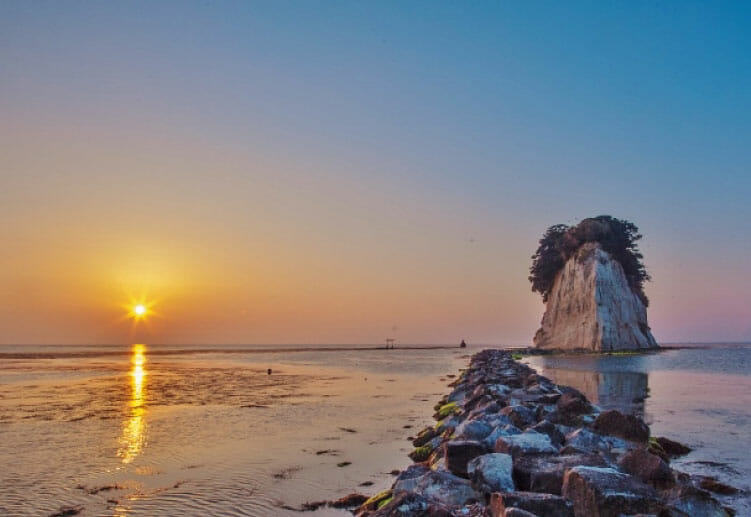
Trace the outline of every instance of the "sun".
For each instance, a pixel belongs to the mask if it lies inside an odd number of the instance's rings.
[[[127,306],[129,315],[132,319],[136,320],[140,320],[144,319],[152,314],[151,304],[144,302],[138,301],[134,301]]]
[[[148,322],[148,320],[154,317],[158,317],[159,313],[155,309],[157,302],[142,295],[140,298],[132,297],[126,302],[121,305],[125,313],[123,317],[130,320],[134,325]]]

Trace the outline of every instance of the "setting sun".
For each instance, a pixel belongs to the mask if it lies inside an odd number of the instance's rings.
[[[133,313],[137,316],[141,316],[145,315],[147,311],[146,307],[142,304],[137,304],[133,309]]]

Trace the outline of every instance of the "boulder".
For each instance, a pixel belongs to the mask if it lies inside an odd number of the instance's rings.
[[[515,490],[512,474],[513,468],[513,463],[510,455],[501,453],[489,453],[477,457],[470,461],[467,467],[469,478],[474,489],[478,492],[488,494],[495,492],[506,492]]]
[[[417,481],[420,477],[432,471],[431,469],[422,464],[413,464],[408,467],[399,474],[394,483],[393,488],[394,492],[407,492],[412,491],[416,488]]]
[[[534,411],[522,405],[511,405],[503,408],[499,413],[508,417],[513,425],[523,429],[530,425],[534,424],[536,421],[536,416]]]
[[[490,513],[492,517],[503,517],[506,511],[510,508],[517,508],[533,514],[539,517],[574,517],[574,512],[572,503],[560,496],[550,494],[546,494],[526,492],[508,492],[504,493],[493,493],[489,505]]]
[[[523,432],[516,427],[512,425],[508,425],[501,427],[497,427],[487,436],[481,441],[489,450],[493,450],[498,439],[498,438],[503,437],[521,434]]]
[[[583,394],[574,388],[566,388],[565,390],[557,400],[556,405],[557,408],[560,412],[573,415],[579,415],[591,412],[592,408],[591,405]]]
[[[430,471],[415,480],[413,492],[425,499],[432,502],[436,502],[448,506],[462,506],[476,501],[476,495],[468,480],[456,476],[447,472],[442,472]],[[397,493],[396,486],[393,492]]]
[[[449,471],[458,476],[468,477],[467,466],[470,461],[476,457],[486,453],[487,449],[481,442],[469,440],[452,440],[444,443],[444,454],[446,467]]]
[[[728,514],[719,502],[715,499],[706,491],[691,485],[679,485],[664,494],[673,509],[683,513],[673,515],[682,515],[708,517],[727,517]]]
[[[562,495],[573,503],[576,517],[617,517],[621,515],[630,515],[642,513],[657,513],[662,507],[655,490],[635,477],[610,468],[579,466],[567,470],[565,474],[562,489]]]
[[[452,517],[452,512],[447,506],[435,501],[431,501],[415,493],[411,493],[403,492],[395,495],[390,501],[377,510],[358,514],[363,517],[422,517],[426,516],[435,517]]]
[[[535,454],[549,454],[558,452],[558,450],[552,443],[550,439],[547,435],[532,430],[529,430],[517,435],[499,437],[495,445],[495,451],[498,452],[510,454],[515,457],[520,455]]]
[[[472,420],[468,419],[461,423],[455,430],[455,434],[457,438],[468,440],[481,440],[490,434],[494,430],[488,423],[483,420],[478,419]]]
[[[667,438],[663,437],[657,437],[656,441],[662,449],[669,455],[673,457],[682,456],[688,454],[693,449],[679,442],[671,440]]]
[[[622,456],[618,463],[621,468],[626,472],[635,476],[644,482],[659,488],[663,488],[672,485],[675,481],[672,471],[666,462],[659,457],[649,452],[645,448],[641,447],[628,452]]]
[[[650,430],[646,423],[640,418],[636,416],[622,413],[616,410],[609,410],[598,415],[593,424],[593,429],[602,434],[617,436],[629,440],[637,442],[646,442],[649,440]]]
[[[434,427],[427,427],[422,430],[412,442],[415,447],[419,447],[423,446],[438,435],[438,433]]]
[[[511,508],[506,508],[503,514],[503,517],[538,517],[537,515],[527,511],[513,507],[509,507]]]
[[[716,479],[717,478],[706,476],[708,477],[703,477],[699,483],[700,488],[712,492],[723,495],[732,495],[737,493],[740,491],[734,487],[721,482]]]
[[[609,452],[612,448],[622,449],[626,449],[626,443],[619,439],[594,433],[584,428],[580,428],[568,434],[565,439],[566,449],[583,452]]]
[[[543,420],[530,428],[533,430],[548,435],[552,443],[557,447],[563,446],[565,436],[558,426],[557,426],[548,420]]]
[[[567,469],[577,466],[589,466],[606,467],[607,463],[602,457],[596,454],[579,453],[571,455],[531,455],[518,457],[514,459],[513,474],[515,483],[520,490],[561,495],[564,474]]]

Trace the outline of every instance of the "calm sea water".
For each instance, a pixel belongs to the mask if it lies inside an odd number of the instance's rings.
[[[602,408],[626,411],[643,416],[650,425],[654,436],[665,436],[682,442],[695,449],[690,454],[673,462],[674,468],[696,474],[711,475],[744,491],[737,496],[722,499],[739,511],[738,515],[751,515],[751,344],[709,344],[705,345],[666,345],[686,347],[666,350],[654,354],[615,356],[540,356],[527,358],[525,362],[556,382],[578,388]]]
[[[467,351],[453,350],[313,350],[261,351],[244,347],[174,347],[139,345],[123,347],[0,346],[0,515],[49,515],[67,508],[79,509],[81,515],[301,515],[295,510],[305,502],[334,499],[356,491],[371,493],[389,487],[393,480],[390,470],[408,466],[409,435],[431,422],[432,404],[447,391],[451,377],[468,361]],[[349,515],[342,511],[322,509],[312,515]]]
[[[409,436],[431,421],[433,403],[450,389],[446,386],[477,348],[417,350],[307,349],[265,350],[244,347],[146,346],[0,346],[0,515],[49,515],[65,507],[78,507],[83,515],[301,515],[294,510],[304,502],[337,498],[354,491],[373,493],[391,485],[391,470],[408,466]],[[751,489],[751,345],[726,345],[707,348],[678,349],[645,356],[582,356],[532,357],[527,362],[560,383],[580,388],[597,404],[645,415],[655,434],[675,438],[695,448],[693,452],[675,463],[680,469],[714,476],[746,490]],[[728,501],[743,515],[751,515],[748,491]],[[313,515],[343,515],[347,513],[323,509]]]

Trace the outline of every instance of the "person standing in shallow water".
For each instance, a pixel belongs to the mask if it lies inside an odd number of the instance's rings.
[[[467,346],[465,341],[461,339],[460,348],[466,348],[466,346]]]

